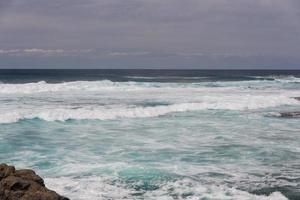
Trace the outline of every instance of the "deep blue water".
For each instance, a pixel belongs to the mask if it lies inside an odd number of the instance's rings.
[[[153,82],[192,82],[215,81],[232,81],[255,80],[270,80],[274,79],[273,76],[285,76],[292,75],[290,76],[300,77],[300,70],[148,70],[126,69],[92,69],[88,70],[78,69],[61,69],[57,70],[53,69],[27,69],[23,70],[19,69],[0,69],[0,81],[7,83],[23,83],[43,81],[53,83],[71,81],[97,81],[101,80],[122,81],[137,81],[144,82],[142,81]]]

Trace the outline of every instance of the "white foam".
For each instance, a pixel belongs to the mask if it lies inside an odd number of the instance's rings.
[[[190,179],[183,179],[176,181],[170,181],[166,183],[162,183],[158,189],[153,191],[147,191],[142,195],[142,199],[159,200],[188,199],[190,200],[203,199],[213,199],[236,200],[287,200],[287,198],[279,192],[274,192],[268,196],[251,194],[247,192],[225,186],[205,185]],[[117,181],[113,181],[108,178],[100,177],[88,177],[82,178],[60,177],[58,178],[46,178],[45,182],[48,187],[55,190],[59,193],[68,197],[74,200],[81,200],[92,199],[96,200],[101,199],[141,199],[141,196],[134,195],[139,192]],[[186,197],[187,193],[190,196]]]
[[[18,84],[0,84],[0,94],[29,94],[47,92],[51,92],[84,91],[89,91],[93,92],[97,91],[118,90],[129,90],[129,91],[147,88],[151,87],[155,88],[160,87],[167,87],[165,86],[174,87],[180,87],[179,85],[172,83],[151,83],[143,82],[145,83],[135,82],[113,82],[109,80],[104,80],[102,81],[79,81],[59,83],[49,83],[42,81],[34,83]]]
[[[21,84],[0,84],[0,123],[13,123],[23,119],[32,119],[37,118],[48,121],[63,121],[71,119],[80,120],[86,119],[105,120],[109,120],[125,118],[136,118],[155,117],[177,112],[181,112],[198,111],[211,109],[218,110],[234,110],[239,111],[261,109],[285,105],[300,105],[300,102],[293,98],[300,96],[300,90],[285,90],[278,88],[259,90],[248,88],[239,87],[239,84],[222,87],[208,87],[195,84],[179,83],[163,83],[113,82],[105,80],[106,81],[80,81],[52,84],[44,82]],[[146,106],[150,101],[150,105]]]
[[[146,82],[114,82],[107,80],[101,81],[81,81],[58,83],[48,83],[44,81],[34,83],[18,84],[6,84],[0,83],[0,94],[28,94],[45,93],[68,92],[86,92],[121,91],[151,90],[168,89],[187,89],[195,91],[204,91],[208,88],[204,86],[209,82],[197,83],[168,83]],[[252,81],[230,82],[211,82],[221,86],[226,86],[226,88],[210,88],[211,90],[216,91],[226,90],[239,87],[246,84],[248,85],[254,84],[261,83],[261,81],[256,80]],[[288,79],[279,80],[283,82],[296,81],[300,81],[299,77],[292,80]]]
[[[126,90],[130,91],[148,88],[187,88],[197,88],[202,86],[208,83],[217,83],[217,85],[222,85],[226,86],[230,85],[234,87],[239,87],[240,85],[251,84],[276,82],[283,83],[300,83],[300,78],[293,76],[282,76],[284,77],[276,76],[270,76],[275,80],[261,80],[239,81],[212,82],[188,83],[170,83],[148,82],[135,82],[131,81],[127,82],[113,82],[109,80],[95,81],[80,81],[57,83],[49,83],[42,81],[34,83],[18,84],[10,84],[0,83],[0,94],[31,94],[45,92],[50,92],[83,91],[90,91],[94,92],[96,91],[119,90]]]
[[[257,78],[262,80],[252,80],[255,81],[267,81],[271,82],[273,81],[277,82],[294,83],[298,83],[300,82],[300,78],[292,75],[271,75],[267,76],[248,76],[251,78]]]
[[[61,108],[54,107],[53,105],[42,107],[34,107],[22,108],[18,107],[13,110],[2,111],[0,118],[0,123],[13,123],[25,119],[32,119],[37,118],[48,121],[64,121],[72,119],[79,120],[109,120],[125,118],[136,118],[155,117],[177,112],[198,111],[210,109],[231,110],[252,110],[262,108],[273,107],[286,104],[295,105],[300,104],[297,100],[283,96],[279,96],[275,98],[267,99],[263,96],[246,96],[242,98],[234,99],[229,97],[217,98],[206,98],[202,103],[180,103],[168,105],[149,107],[133,107],[117,106],[113,107],[97,106],[87,107],[87,106],[75,109],[69,106],[60,106]]]
[[[280,77],[276,76],[278,77],[274,77],[274,80],[279,82],[288,83],[300,83],[300,78],[293,76],[280,76],[282,77],[278,76]]]
[[[105,80],[101,81],[77,81],[73,82],[55,83],[48,83],[44,81],[37,82],[37,83],[15,84],[0,84],[0,93],[7,94],[18,94],[16,93],[24,94],[28,94],[46,92],[55,92],[78,91],[100,91],[104,90],[125,89],[134,90],[140,87],[138,83],[132,82],[113,82],[108,80]],[[147,84],[144,85],[147,86]]]

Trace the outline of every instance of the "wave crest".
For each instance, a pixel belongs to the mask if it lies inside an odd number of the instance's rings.
[[[111,120],[125,118],[138,118],[155,117],[177,112],[198,111],[210,109],[217,110],[251,110],[281,105],[283,102],[292,104],[300,103],[296,100],[287,98],[278,98],[278,100],[271,100],[267,101],[262,97],[246,102],[248,101],[239,102],[239,98],[234,102],[214,102],[190,103],[181,103],[169,105],[164,105],[148,107],[117,107],[109,108],[104,106],[94,107],[71,107],[57,108],[51,107],[35,109],[18,109],[4,113],[0,117],[0,123],[14,123],[21,120],[38,118],[47,121],[64,121],[73,119],[76,120]]]
[[[44,81],[37,82],[33,83],[17,84],[5,84],[0,82],[0,94],[30,94],[46,92],[62,92],[91,91],[89,92],[102,91],[121,90],[130,91],[139,90],[149,88],[186,88],[198,88],[210,86],[229,87],[227,86],[236,87],[247,86],[252,84],[265,83],[300,83],[300,78],[292,76],[287,76],[285,77],[272,77],[272,80],[264,80],[230,81],[205,82],[183,83],[172,83],[150,82],[136,82],[132,81],[126,82],[114,82],[109,80],[95,81],[78,81],[58,83],[48,83]]]

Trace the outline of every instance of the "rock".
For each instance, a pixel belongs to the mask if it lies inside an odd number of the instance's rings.
[[[16,170],[15,167],[4,164],[0,164],[0,200],[69,200],[68,198],[58,195],[57,193],[46,188],[43,179],[34,172],[34,171],[26,169],[20,170]]]
[[[296,111],[294,112],[282,112],[280,113],[280,117],[287,118],[300,118],[300,111]]]
[[[300,97],[295,97],[293,98],[300,101]]]

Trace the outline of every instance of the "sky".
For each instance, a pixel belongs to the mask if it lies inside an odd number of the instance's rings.
[[[300,69],[300,0],[295,0],[0,0],[0,68],[148,68],[158,69],[162,68],[189,69]]]

